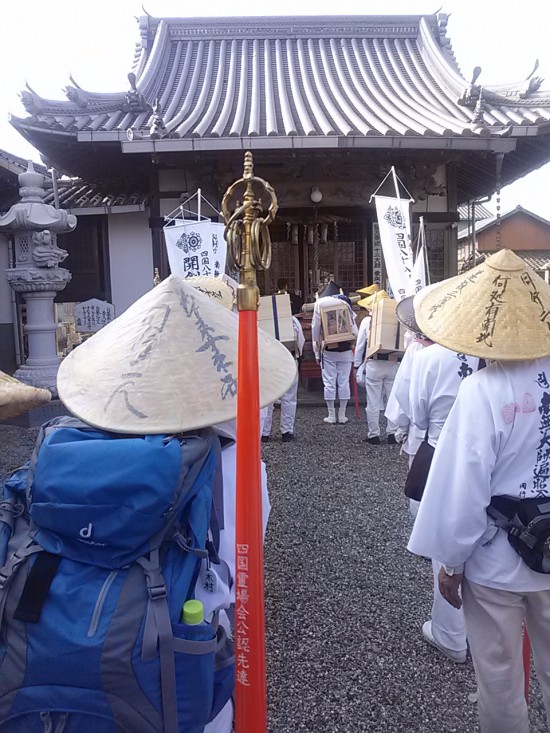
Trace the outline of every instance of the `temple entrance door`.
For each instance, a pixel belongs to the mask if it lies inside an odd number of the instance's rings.
[[[346,294],[364,286],[368,279],[368,260],[367,239],[365,222],[360,219],[345,219],[341,217],[330,217],[333,221],[323,221],[323,217],[319,216],[319,222],[306,225],[303,247],[304,270],[307,275],[305,279],[306,297],[313,299],[315,290],[322,287],[331,280],[341,286]]]
[[[260,287],[263,295],[275,292],[277,280],[284,277],[288,282],[289,289],[297,291],[307,301],[313,301],[315,290],[333,279],[348,293],[364,286],[368,280],[369,266],[367,242],[367,228],[365,217],[360,213],[350,217],[318,212],[318,216],[312,218],[310,211],[299,220],[296,212],[292,212],[288,221],[277,220],[270,228],[272,243],[272,260],[270,269],[260,278]]]
[[[298,244],[298,227],[277,222],[270,227],[272,243],[272,259],[270,268],[265,274],[264,286],[262,294],[269,294],[277,291],[277,280],[284,277],[288,283],[289,290],[301,293],[303,286],[303,281],[300,271],[300,250]]]

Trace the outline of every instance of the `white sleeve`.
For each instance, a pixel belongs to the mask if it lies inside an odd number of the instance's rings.
[[[364,360],[370,324],[370,317],[366,316],[360,323],[356,342],[354,358],[354,366],[359,367]]]
[[[321,345],[321,319],[319,309],[315,306],[311,325],[312,345],[315,357],[318,361],[320,359]]]
[[[429,426],[430,397],[433,389],[433,376],[430,372],[429,366],[420,355],[412,361],[409,391],[409,413],[410,421],[422,431],[427,431]]]
[[[303,351],[303,347],[305,343],[305,339],[300,321],[294,316],[292,317],[293,326],[298,356],[301,356]]]
[[[477,380],[471,377],[462,382],[457,397],[440,435],[432,462],[426,487],[407,548],[413,553],[429,557],[449,566],[458,567],[466,562],[486,531],[488,524],[486,509],[491,499],[491,478],[497,458],[497,441],[494,434],[494,418],[489,400]]]

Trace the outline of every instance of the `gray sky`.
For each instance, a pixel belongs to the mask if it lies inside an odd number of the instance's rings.
[[[4,0],[2,7],[3,38],[0,47],[0,147],[12,153],[39,161],[39,155],[8,123],[8,113],[26,117],[18,96],[26,82],[41,96],[56,99],[66,99],[63,90],[71,74],[81,87],[94,92],[125,91],[128,87],[127,76],[138,36],[135,18],[143,14],[142,0],[93,0],[89,2],[74,0],[56,0],[48,4],[42,0]],[[547,37],[550,24],[550,2],[546,0],[524,0],[513,4],[507,0],[447,0],[441,10],[451,14],[448,31],[456,58],[465,78],[469,81],[474,66],[481,66],[483,70],[478,82],[488,84],[523,80],[530,74],[538,57],[540,64],[537,74],[545,78],[544,89],[550,89],[550,44]],[[258,2],[212,0],[194,3],[177,0],[143,0],[143,8],[153,16],[301,15],[433,13],[440,9],[439,0],[265,0]],[[519,204],[550,220],[550,164],[502,190],[502,212],[507,211]]]

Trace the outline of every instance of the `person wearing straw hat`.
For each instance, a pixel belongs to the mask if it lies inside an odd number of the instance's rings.
[[[370,296],[359,301],[358,305],[369,310],[369,315],[363,318],[360,324],[354,357],[354,365],[358,382],[364,382],[366,393],[366,412],[368,432],[364,442],[374,445],[380,445],[380,411],[383,406],[384,399],[388,400],[399,365],[398,361],[389,361],[386,354],[376,354],[366,359],[366,353],[371,323],[370,311],[377,301],[388,296],[385,290],[376,289]],[[387,425],[387,444],[397,444],[395,435],[397,426],[389,419]]]
[[[343,424],[348,422],[346,415],[346,407],[351,395],[350,386],[350,375],[353,362],[352,341],[343,341],[333,345],[329,348],[322,348],[322,325],[320,312],[323,307],[347,302],[339,286],[331,280],[321,292],[315,303],[312,321],[312,343],[316,361],[320,364],[324,388],[324,397],[328,411],[328,416],[324,418],[324,422],[331,424],[339,423]],[[356,337],[357,333],[357,327],[355,323],[355,316],[348,301],[349,314],[352,332]],[[336,417],[335,402],[337,396],[339,400],[338,417]]]
[[[411,422],[417,435],[421,434],[421,444],[416,447],[415,455],[420,450],[427,450],[429,455],[435,448],[443,427],[455,400],[462,381],[480,368],[480,360],[449,349],[436,343],[417,352],[411,362],[409,394],[409,405]],[[441,563],[432,557],[432,565],[434,581],[434,597],[431,612],[431,618],[423,624],[422,633],[427,642],[436,648],[454,662],[462,663],[466,662],[467,642],[463,612],[450,606],[442,597],[438,589],[438,579]],[[417,467],[413,457],[408,473],[413,475]],[[418,511],[420,502],[416,502],[416,506],[412,503],[412,512]],[[429,445],[421,446],[424,441]]]
[[[238,316],[230,310],[233,300],[225,283],[197,278],[186,280],[170,276],[139,299],[117,318],[69,354],[61,364],[58,375],[58,395],[70,412],[89,425],[105,430],[127,434],[176,434],[211,425],[222,439],[222,464],[224,505],[223,528],[220,532],[219,556],[234,574],[235,566],[236,428],[235,424],[237,387],[236,374],[238,327]],[[258,339],[261,408],[271,403],[288,389],[296,377],[296,366],[291,354],[284,346],[260,329]],[[234,604],[234,587],[220,574],[213,594],[206,593],[198,581],[196,588],[197,598],[202,600],[206,613]],[[230,700],[206,729],[207,733],[228,733],[232,728],[233,707]],[[265,532],[269,509],[264,466],[262,480],[263,528]]]
[[[499,527],[487,512],[503,496],[519,510],[532,497],[542,512],[550,502],[550,287],[511,250],[501,250],[473,269],[419,293],[415,302],[416,319],[423,332],[436,342],[452,350],[492,361],[489,366],[464,380],[438,440],[422,502],[407,546],[411,552],[433,558],[442,564],[438,582],[440,594],[454,608],[463,607],[469,644],[474,664],[478,688],[478,707],[481,733],[529,733],[522,658],[522,621],[526,626],[533,649],[535,666],[548,717],[550,708],[550,574],[533,570],[512,546],[507,531]]]
[[[414,315],[413,300],[415,296],[408,296],[400,301],[396,307],[396,316],[400,323],[407,329],[405,337],[409,342],[399,366],[387,403],[385,413],[387,420],[396,425],[396,441],[402,444],[402,450],[408,457],[408,464],[410,468],[415,455],[423,440],[425,432],[416,427],[412,421],[411,413],[410,396],[411,369],[414,355],[420,350],[434,343],[421,333]],[[414,518],[418,510],[419,502],[409,498],[409,504],[412,517]],[[410,339],[406,338],[410,333]]]

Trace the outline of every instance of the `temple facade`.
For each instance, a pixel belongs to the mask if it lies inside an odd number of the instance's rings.
[[[349,291],[371,282],[378,244],[376,216],[371,198],[392,166],[414,200],[413,225],[424,216],[432,280],[456,273],[458,207],[485,197],[550,160],[550,92],[541,91],[542,79],[533,75],[518,83],[484,87],[478,69],[469,80],[460,71],[446,33],[447,15],[425,16],[371,16],[208,18],[139,18],[138,40],[126,91],[106,94],[84,90],[72,78],[65,90],[66,100],[47,100],[29,88],[21,93],[27,116],[10,118],[13,125],[41,154],[48,168],[56,169],[59,179],[48,195],[54,203],[78,215],[78,227],[64,241],[73,278],[60,297],[77,302],[94,296],[113,302],[118,314],[151,286],[155,267],[163,278],[169,271],[163,239],[164,219],[199,188],[216,209],[228,185],[241,176],[244,150],[253,150],[256,173],[273,185],[279,200],[279,214],[272,228],[273,263],[260,284],[266,294],[281,275],[307,299],[315,287],[332,278]],[[394,196],[390,177],[379,193]]]

